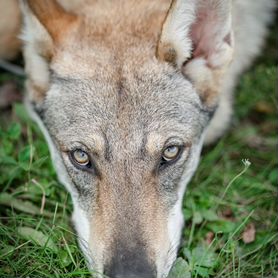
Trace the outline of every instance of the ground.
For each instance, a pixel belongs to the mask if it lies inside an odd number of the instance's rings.
[[[185,197],[183,210],[186,221],[179,257],[170,275],[173,278],[182,278],[231,277],[235,278],[276,277],[278,273],[277,200],[277,156],[276,152],[277,136],[276,132],[277,122],[277,100],[275,96],[275,86],[277,82],[277,28],[274,27],[262,55],[247,73],[243,75],[236,90],[235,113],[231,129],[216,145],[204,149],[200,165],[189,187]],[[82,254],[77,246],[76,237],[70,221],[72,206],[70,197],[59,183],[52,167],[47,147],[37,126],[29,119],[21,102],[13,102],[11,109],[0,100],[0,181],[0,277],[90,277]],[[13,100],[18,99],[18,91],[22,91],[23,79],[0,70],[0,96],[8,92]]]

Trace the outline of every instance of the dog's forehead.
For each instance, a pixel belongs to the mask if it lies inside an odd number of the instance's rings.
[[[151,65],[145,65],[140,68],[128,69],[127,70],[121,69],[121,73],[115,72],[109,72],[100,70],[100,74],[86,78],[79,78],[75,76],[61,76],[58,74],[53,74],[51,90],[48,93],[45,104],[46,112],[46,118],[51,124],[50,128],[55,133],[60,131],[62,127],[75,127],[78,133],[87,130],[92,130],[97,128],[103,130],[113,130],[114,137],[117,130],[130,135],[142,130],[165,132],[178,123],[186,128],[200,129],[203,119],[201,103],[191,83],[180,74],[173,69],[167,66],[164,68]]]

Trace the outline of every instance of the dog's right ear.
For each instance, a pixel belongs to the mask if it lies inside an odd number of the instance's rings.
[[[21,8],[24,20],[24,24],[21,37],[24,42],[25,67],[28,78],[28,83],[27,85],[30,99],[36,103],[42,102],[49,87],[49,66],[57,48],[61,47],[68,36],[69,32],[73,31],[77,25],[78,17],[68,12],[59,4],[54,0],[21,0]]]
[[[232,0],[172,0],[172,4],[165,19],[157,48],[157,57],[160,61],[169,63],[180,70],[186,77],[192,81],[204,105],[210,109],[215,109],[220,98],[221,85],[229,65],[232,60],[234,47],[233,39],[232,16]]]

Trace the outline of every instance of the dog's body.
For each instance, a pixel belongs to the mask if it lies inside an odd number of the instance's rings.
[[[74,204],[74,221],[79,237],[81,246],[91,267],[112,277],[166,277],[175,258],[183,224],[181,205],[185,189],[197,166],[203,142],[211,143],[223,134],[230,120],[232,109],[232,93],[238,77],[250,64],[261,48],[274,5],[273,1],[254,1],[200,0],[152,1],[119,0],[115,1],[59,0],[60,5],[51,0],[37,1],[28,0],[22,3],[25,25],[22,37],[25,42],[24,53],[28,77],[26,103],[34,119],[38,122],[46,137],[59,178],[71,194]]]

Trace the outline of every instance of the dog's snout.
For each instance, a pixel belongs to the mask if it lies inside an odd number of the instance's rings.
[[[114,253],[113,257],[109,264],[105,268],[105,275],[111,278],[156,278],[156,270],[154,264],[150,263],[147,258],[146,251],[138,249],[133,251],[128,251],[118,252]]]
[[[136,262],[129,262],[131,263],[123,264],[114,264],[106,269],[105,274],[106,275],[110,278],[154,278],[156,277],[155,273],[150,265],[145,264],[141,263],[139,264]]]

